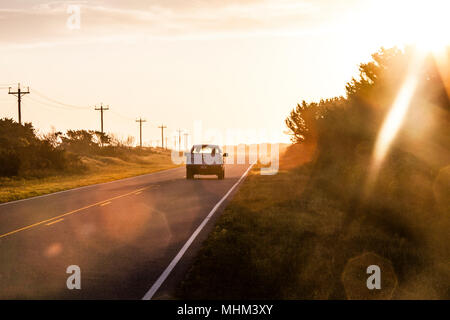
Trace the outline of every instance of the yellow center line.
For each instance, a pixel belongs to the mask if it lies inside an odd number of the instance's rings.
[[[66,213],[60,215],[49,219],[38,222],[28,226],[23,227],[19,229],[0,235],[0,239],[7,236],[23,231],[24,231],[37,226],[48,223],[57,219],[85,210],[89,208],[109,202],[113,200],[128,196],[129,195],[134,194],[137,192],[142,191],[151,187],[151,186],[143,188],[121,195],[105,200],[86,206]]]
[[[136,194],[134,195],[137,195],[141,193],[143,191],[139,191],[134,193]]]
[[[57,221],[52,221],[52,222],[45,224],[48,226],[53,225],[51,224],[55,224],[64,220],[62,217],[61,219],[55,220]]]
[[[100,206],[105,206],[112,203],[110,202],[112,201],[108,201],[108,202],[100,204]]]

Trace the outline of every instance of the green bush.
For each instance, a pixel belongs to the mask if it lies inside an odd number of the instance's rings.
[[[30,123],[22,125],[15,122],[11,119],[0,119],[0,176],[16,176],[45,175],[52,172],[56,172],[80,170],[82,166],[79,156],[69,152],[52,143],[51,139],[47,138],[39,138],[36,134],[34,129]]]
[[[14,176],[18,174],[20,166],[20,159],[16,152],[12,150],[8,150],[4,148],[0,149],[0,176]]]

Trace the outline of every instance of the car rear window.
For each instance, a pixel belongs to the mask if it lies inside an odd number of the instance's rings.
[[[219,153],[219,151],[217,147],[205,145],[206,146],[194,146],[191,151],[192,153],[203,154],[211,154],[214,149],[216,153]]]

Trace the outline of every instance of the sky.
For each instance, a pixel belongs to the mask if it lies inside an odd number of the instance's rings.
[[[418,43],[431,47],[436,44],[431,34],[440,34],[439,42],[450,28],[445,15],[449,6],[444,1],[330,0],[112,0],[60,1],[24,0],[9,1],[0,0],[0,117],[17,117],[17,99],[8,94],[8,85],[17,89],[17,83],[30,88],[31,93],[23,98],[22,118],[43,133],[50,130],[85,129],[100,130],[100,113],[93,108],[101,103],[111,106],[104,116],[105,131],[126,138],[129,134],[138,138],[139,126],[135,121],[139,116],[148,120],[143,126],[144,145],[160,138],[159,124],[167,125],[166,135],[171,137],[178,128],[192,134],[195,121],[202,121],[202,128],[224,132],[231,130],[242,133],[237,142],[289,142],[284,121],[294,106],[303,100],[312,101],[345,94],[345,84],[358,74],[358,64],[369,61],[371,55],[381,47]]]

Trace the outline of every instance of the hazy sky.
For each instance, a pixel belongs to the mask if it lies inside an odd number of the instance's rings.
[[[17,118],[16,101],[3,87],[19,82],[30,87],[32,93],[23,99],[23,121],[30,121],[44,133],[52,126],[61,131],[71,128],[99,129],[99,113],[93,110],[94,105],[109,104],[111,111],[105,112],[105,130],[124,136],[138,134],[138,124],[133,120],[141,115],[149,121],[144,125],[144,140],[158,139],[161,132],[155,127],[161,123],[168,125],[170,134],[178,128],[192,130],[194,120],[202,120],[204,128],[271,130],[276,133],[272,140],[286,141],[284,121],[290,110],[301,100],[315,100],[344,94],[345,83],[356,75],[358,64],[370,60],[370,54],[382,46],[389,46],[417,40],[419,26],[426,22],[441,23],[440,19],[425,17],[442,11],[441,1],[299,0],[131,0],[46,1],[32,0],[1,1],[0,6],[0,115]],[[67,22],[71,15],[67,11],[70,5],[80,6],[80,29],[69,29]],[[89,108],[82,109],[50,103],[44,96],[71,105]]]

